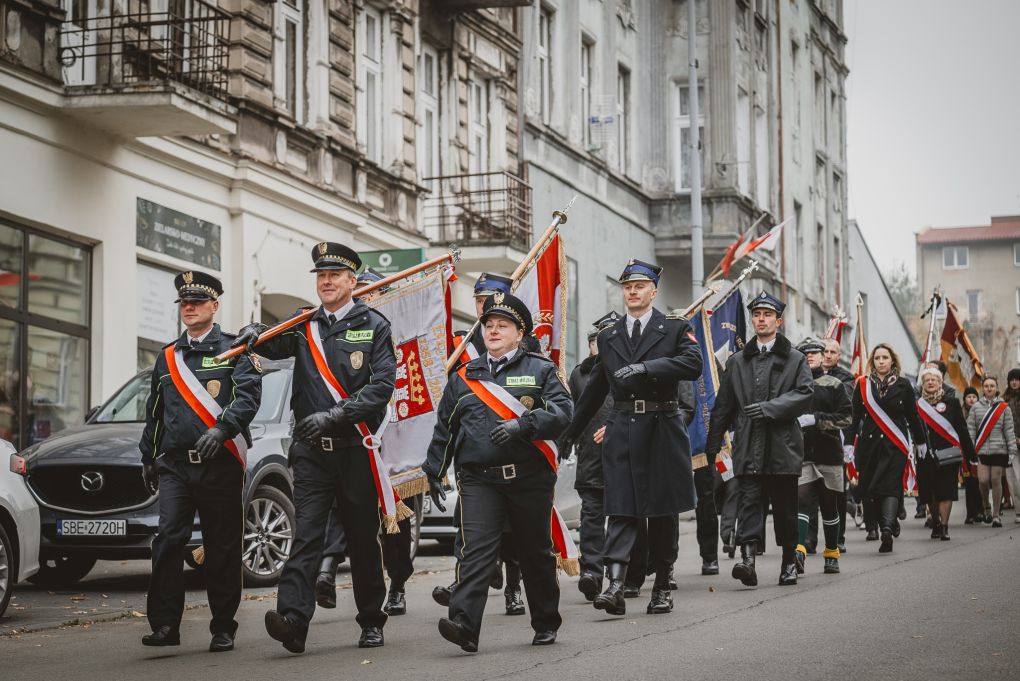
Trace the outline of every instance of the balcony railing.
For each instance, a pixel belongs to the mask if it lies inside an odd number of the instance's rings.
[[[506,172],[487,173],[425,178],[423,184],[434,189],[425,202],[423,223],[426,235],[435,244],[486,245],[507,245],[526,250],[530,244],[532,228],[531,213],[531,187],[520,178]]]
[[[63,23],[59,55],[66,85],[105,86],[140,86],[170,82],[181,83],[199,92],[223,98],[226,93],[230,16],[216,7],[200,0],[168,0],[169,12],[150,12],[148,0],[129,0],[126,12],[105,16],[78,18]]]

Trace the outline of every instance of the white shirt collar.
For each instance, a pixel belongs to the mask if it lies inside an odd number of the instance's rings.
[[[354,306],[356,302],[353,297],[348,303],[334,312],[329,312],[323,306],[322,310],[328,319],[329,315],[333,315],[337,321],[343,319],[350,311]]]
[[[502,357],[497,359],[487,352],[486,355],[487,363],[492,363],[490,362],[497,361],[506,360],[508,363],[517,353],[519,348],[514,348],[507,353]]]
[[[632,317],[629,313],[626,316],[625,321],[628,337],[632,332],[635,321],[641,321],[641,328],[642,332],[647,329],[650,318],[654,308],[650,307],[646,313],[639,318]]]
[[[776,341],[777,337],[773,337],[771,341],[763,344],[759,342],[758,344],[759,348],[759,352],[767,351],[771,351],[771,350],[774,345]]]
[[[203,342],[207,336],[211,333],[213,327],[211,327],[204,333],[198,337],[194,337],[188,332],[188,340],[190,344],[194,345],[194,344]]]

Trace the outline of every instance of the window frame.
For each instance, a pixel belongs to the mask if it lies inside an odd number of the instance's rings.
[[[418,161],[420,180],[429,177],[437,177],[441,175],[441,131],[440,127],[442,95],[440,54],[437,47],[423,42],[419,59],[418,93],[420,110],[419,119]],[[429,114],[432,114],[433,125],[431,139],[428,135],[426,123]],[[433,88],[431,92],[426,88],[427,78],[431,74]],[[427,68],[427,58],[433,61],[432,69]],[[431,154],[431,163],[428,161]]]
[[[297,123],[305,124],[305,101],[307,93],[306,53],[307,49],[302,1],[298,0],[293,4],[281,0],[276,3],[274,18],[274,94],[278,107],[287,112]],[[294,70],[294,79],[292,83],[289,78],[291,49],[293,46]],[[293,26],[296,44],[291,47],[288,34],[288,25]],[[289,100],[291,94],[291,87],[293,87],[293,106]]]
[[[539,88],[539,114],[543,124],[548,125],[551,118],[553,73],[552,68],[552,58],[554,51],[554,32],[555,11],[544,5],[540,5],[538,15],[538,29],[536,45],[536,59],[538,63],[539,76],[538,80]]]
[[[689,138],[691,126],[691,117],[689,111],[689,82],[678,83],[673,86],[673,109],[674,119],[673,123],[674,151],[674,191],[678,194],[688,194],[693,189],[685,184],[684,174],[689,165],[687,151],[684,147],[683,139],[685,129]],[[700,102],[704,101],[705,83],[701,80],[698,84],[699,92],[699,111],[698,121],[700,146],[699,155],[701,166],[702,188],[704,188],[705,149],[704,140],[706,119],[704,108],[700,106]],[[683,113],[683,104],[686,96],[688,104],[686,114]]]
[[[975,320],[979,318],[981,313],[981,295],[982,291],[979,289],[971,289],[966,291],[967,311],[967,320]],[[973,305],[972,302],[972,295],[973,297]]]
[[[1020,268],[1020,242],[1013,242],[1013,265]]]
[[[624,175],[628,174],[630,163],[629,135],[630,129],[631,70],[624,63],[619,63],[617,71],[616,94],[617,141],[617,170]]]
[[[944,246],[942,249],[942,269],[947,270],[969,269],[969,246]],[[953,262],[947,266],[946,257],[949,252],[953,252]],[[964,253],[963,264],[960,264],[959,253]]]
[[[356,125],[358,142],[368,160],[380,165],[383,163],[384,145],[385,115],[383,110],[385,79],[384,59],[386,46],[385,36],[384,15],[378,8],[365,4],[357,14],[355,44],[356,66]],[[365,53],[368,41],[367,29],[369,17],[375,22],[376,36],[377,60]],[[368,75],[374,78],[374,87],[371,93],[368,88]],[[369,111],[371,105],[375,113]]]
[[[468,113],[467,117],[469,146],[468,145],[469,168],[469,174],[483,174],[491,171],[491,148],[492,136],[491,123],[490,80],[476,72],[469,74],[468,85]],[[477,141],[483,140],[480,154],[476,152]],[[476,109],[481,111],[481,121],[475,115]],[[478,101],[482,103],[481,107],[477,106]]]
[[[587,150],[592,150],[591,118],[592,106],[592,93],[594,76],[593,63],[595,52],[595,42],[582,32],[580,51],[580,74],[579,78],[582,125],[582,146]]]

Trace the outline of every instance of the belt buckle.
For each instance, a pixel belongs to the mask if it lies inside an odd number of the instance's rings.
[[[193,464],[199,464],[203,462],[197,450],[191,449],[193,450],[188,450],[188,461]]]
[[[646,409],[645,400],[634,400],[634,408],[633,410],[635,414],[642,414],[646,413]]]
[[[507,465],[501,466],[501,470],[504,480],[510,480],[516,478],[516,469],[514,464]]]
[[[333,438],[331,437],[320,437],[320,443],[322,451],[326,452],[330,452],[334,451]]]

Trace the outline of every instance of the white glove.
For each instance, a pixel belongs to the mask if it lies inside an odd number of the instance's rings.
[[[853,463],[854,459],[854,449],[853,445],[844,445],[843,448],[843,459],[845,464]]]
[[[803,428],[815,425],[816,421],[814,414],[804,414],[798,417],[798,422],[802,428]]]
[[[918,458],[925,458],[928,450],[927,444],[920,443],[916,445],[917,448]]]

